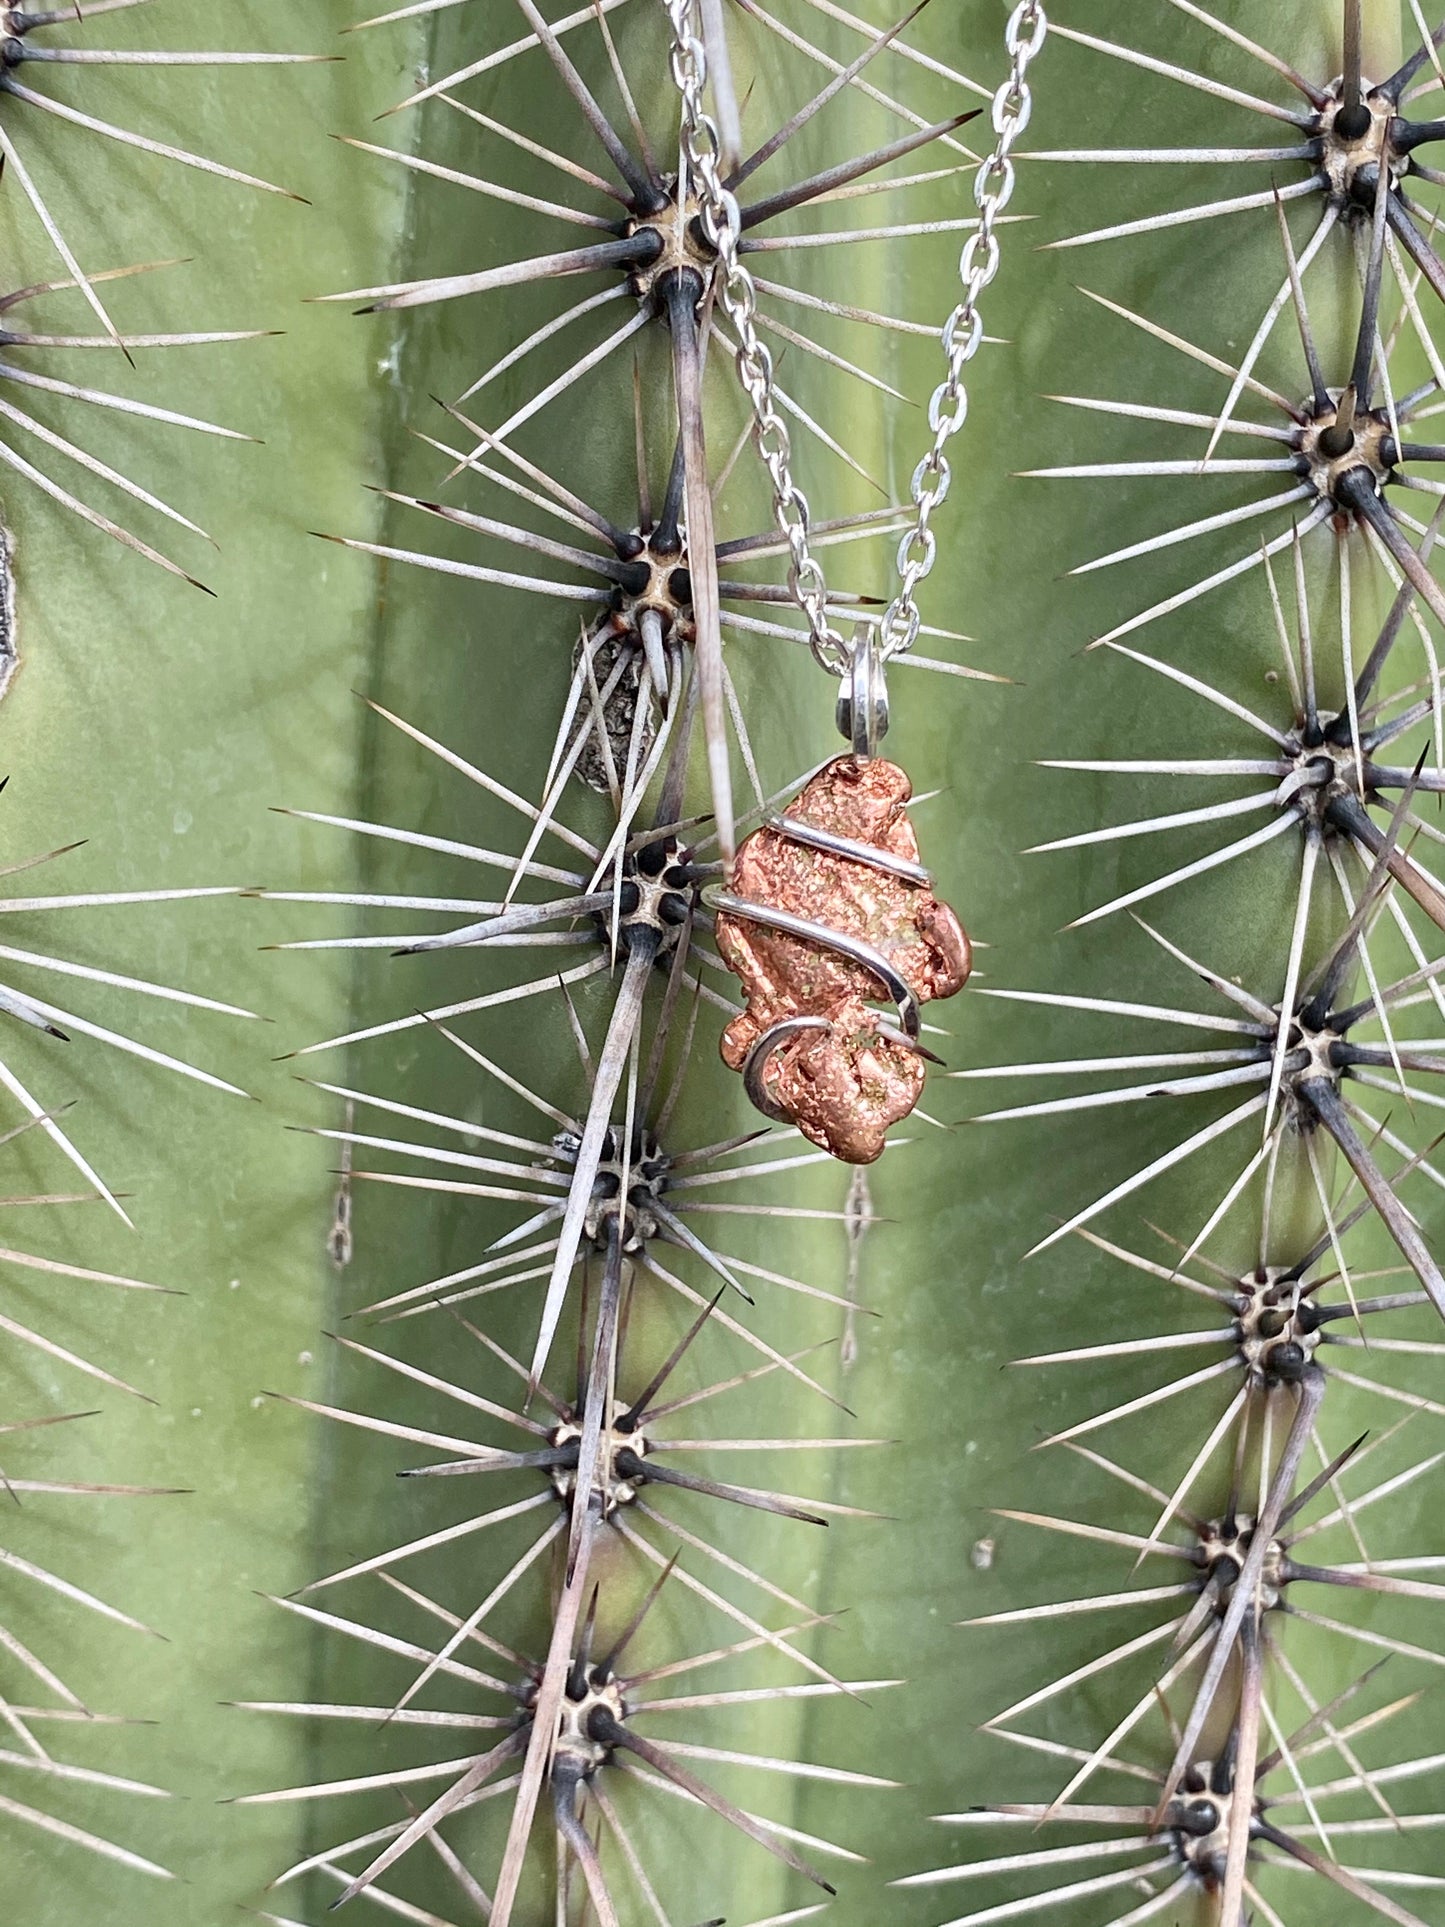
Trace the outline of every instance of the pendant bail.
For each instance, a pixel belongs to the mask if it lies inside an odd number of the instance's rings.
[[[864,762],[875,758],[890,721],[885,664],[879,627],[862,622],[854,630],[849,667],[845,671],[835,711],[838,730],[850,744],[855,757]]]

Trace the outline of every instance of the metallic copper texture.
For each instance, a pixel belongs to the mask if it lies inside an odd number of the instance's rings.
[[[872,972],[823,943],[768,929],[740,915],[718,911],[718,950],[744,987],[748,1006],[723,1033],[722,1055],[737,1070],[774,1025],[796,1017],[825,1017],[828,1025],[786,1038],[768,1058],[761,1080],[769,1102],[811,1141],[848,1163],[869,1164],[882,1153],[888,1128],[909,1114],[923,1091],[924,1061],[873,1008],[886,996]],[[850,857],[806,846],[767,826],[746,839],[738,853],[730,895],[800,917],[865,944],[882,955],[913,989],[920,1003],[957,994],[969,977],[970,943],[953,912],[923,886]],[[787,816],[917,864],[918,844],[906,811],[912,787],[904,771],[887,761],[844,756],[821,770],[787,811]]]

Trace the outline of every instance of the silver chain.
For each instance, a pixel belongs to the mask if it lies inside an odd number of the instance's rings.
[[[791,436],[777,406],[772,357],[760,338],[756,324],[757,289],[740,256],[741,216],[739,204],[722,179],[719,130],[703,108],[708,68],[701,36],[693,30],[694,0],[665,0],[673,32],[672,73],[682,101],[682,148],[706,237],[718,256],[717,293],[738,337],[738,374],[752,406],[756,444],[772,481],[775,518],[789,549],[789,588],[809,621],[811,646],[819,662],[837,676],[847,672],[850,648],[827,624],[827,580],[809,544],[811,520],[808,502],[792,475]]]
[[[722,179],[718,128],[704,109],[708,65],[702,39],[694,25],[695,0],[664,0],[672,29],[672,74],[682,101],[681,146],[704,231],[718,258],[717,297],[736,330],[738,371],[753,411],[756,443],[771,478],[776,521],[789,549],[789,587],[808,621],[812,654],[832,674],[844,678],[854,667],[854,647],[828,624],[826,577],[810,546],[811,519],[808,501],[793,477],[791,437],[777,405],[772,356],[757,334],[757,287],[740,257],[740,207]],[[1016,186],[1011,150],[1028,125],[1033,107],[1027,72],[1047,37],[1047,18],[1039,0],[1018,0],[1004,34],[1012,70],[992,99],[993,151],[976,172],[972,194],[980,222],[963,247],[959,271],[964,295],[941,333],[949,371],[930,402],[929,419],[934,441],[911,478],[914,519],[900,542],[897,559],[900,589],[880,624],[877,654],[880,663],[913,647],[921,628],[916,591],[935,565],[938,543],[931,522],[952,486],[946,446],[967,420],[968,398],[964,375],[984,336],[979,300],[998,272],[1000,253],[996,229]]]
[[[1033,102],[1026,73],[1047,38],[1047,16],[1036,0],[1020,0],[1007,23],[1004,40],[1012,67],[1008,78],[993,96],[991,114],[996,146],[974,176],[973,195],[980,225],[967,238],[959,261],[963,298],[946,323],[941,337],[949,369],[930,402],[929,421],[935,440],[912,476],[911,493],[917,518],[900,543],[896,562],[902,586],[882,621],[882,652],[886,660],[913,647],[922,623],[915,594],[935,565],[937,545],[931,518],[948,496],[952,479],[946,446],[967,420],[969,399],[963,376],[984,338],[979,299],[997,275],[1001,255],[996,227],[1013,194],[1016,178],[1010,152],[1030,123]]]

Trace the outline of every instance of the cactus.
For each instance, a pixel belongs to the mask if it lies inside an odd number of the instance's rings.
[[[5,1254],[15,1515],[0,1552],[6,1654],[48,1697],[2,1687],[0,1903],[14,1920],[320,1920],[327,1908],[441,1922],[1283,1921],[1441,1918],[1430,1690],[1439,1660],[1437,1247],[1441,772],[1432,413],[1442,339],[1430,152],[1440,80],[1418,6],[1294,0],[1270,10],[1064,0],[1036,61],[936,532],[916,645],[891,664],[888,742],[916,790],[844,764],[808,623],[886,625],[949,312],[1006,69],[1003,9],[827,0],[700,0],[689,20],[779,398],[771,474],[749,436],[751,360],[707,203],[679,195],[680,78],[665,6],[433,0],[360,23],[339,0],[229,10],[173,0],[7,21],[2,212],[19,287],[69,276],[22,325],[94,333],[108,378],[81,391],[73,347],[8,336],[14,429],[0,669],[15,860],[78,841],[3,957],[12,1193],[43,1200]],[[780,446],[812,509],[811,612],[773,526]],[[120,51],[226,47],[260,63],[42,66],[103,37]],[[144,408],[258,437],[178,437]]]

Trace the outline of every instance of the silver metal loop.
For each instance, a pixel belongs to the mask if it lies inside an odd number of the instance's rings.
[[[922,865],[865,842],[783,815],[771,814],[764,819],[767,828],[802,846],[843,857],[925,888],[932,887],[932,874]]]
[[[877,979],[897,1011],[899,1021],[910,1040],[918,1038],[921,1028],[921,1011],[918,997],[909,983],[879,951],[861,940],[769,905],[734,896],[712,885],[702,891],[702,900],[708,908],[816,944],[859,965]]]
[[[812,1031],[831,1031],[831,1020],[820,1016],[797,1016],[779,1021],[763,1032],[751,1048],[742,1067],[742,1075],[746,1094],[755,1108],[771,1121],[791,1125],[796,1120],[768,1095],[764,1079],[772,1056],[796,1036]]]
[[[835,711],[837,726],[859,760],[873,760],[890,721],[885,662],[878,628],[864,623],[855,629],[851,647],[851,660],[840,690]]]
[[[745,1092],[755,1109],[771,1121],[789,1125],[795,1125],[796,1119],[773,1099],[766,1088],[766,1074],[773,1056],[796,1037],[811,1032],[827,1032],[835,1028],[830,1020],[820,1016],[797,1016],[778,1021],[762,1033],[749,1051],[741,1069]],[[905,1033],[880,1024],[876,1033],[881,1042],[908,1051],[934,1065],[943,1066],[944,1060]]]

